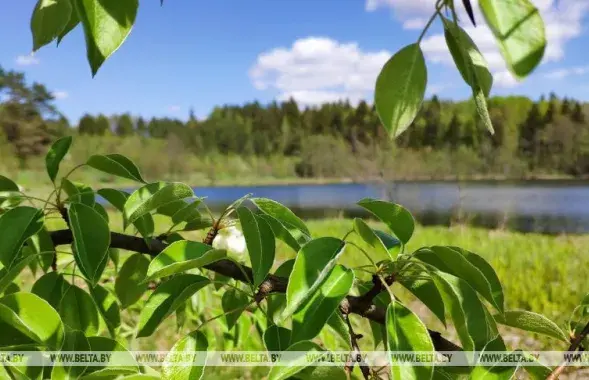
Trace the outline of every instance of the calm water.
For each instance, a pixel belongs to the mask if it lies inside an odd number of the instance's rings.
[[[288,206],[300,216],[306,218],[317,218],[341,216],[349,217],[367,215],[355,203],[362,198],[367,197],[391,200],[409,209],[421,223],[429,225],[445,225],[458,220],[472,224],[491,228],[502,227],[516,230],[549,233],[580,233],[589,232],[589,182],[575,181],[527,181],[515,182],[497,181],[435,182],[399,181],[391,184],[350,184],[226,187],[198,187],[194,189],[197,196],[207,196],[207,204],[216,209],[223,207],[247,193],[253,193],[253,196],[271,198]]]

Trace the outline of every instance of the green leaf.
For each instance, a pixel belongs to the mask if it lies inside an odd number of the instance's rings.
[[[175,225],[179,224],[183,222],[190,222],[202,219],[201,215],[197,208],[203,200],[200,198],[198,198],[192,202],[187,203],[181,208],[174,213],[171,217],[174,224]]]
[[[294,250],[296,252],[298,252],[300,248],[300,245],[294,237],[286,227],[279,221],[275,218],[269,215],[265,214],[258,214],[257,217],[262,219],[268,223],[271,228],[274,235],[277,239],[281,240]]]
[[[33,52],[46,45],[56,38],[63,31],[69,20],[72,9],[69,0],[39,0],[33,12],[32,17],[30,22],[30,26],[33,38]]]
[[[546,47],[545,25],[539,12],[530,0],[513,1],[509,0],[480,0],[479,5],[483,15],[490,29],[498,43],[501,53],[504,58],[511,73],[518,78],[524,78],[535,69],[543,58]]]
[[[95,203],[93,207],[93,209],[99,213],[105,220],[108,224],[109,220],[109,217],[107,212],[103,206],[98,203]]]
[[[291,330],[286,328],[275,325],[271,325],[264,331],[263,338],[264,344],[267,351],[271,352],[282,351],[288,348],[291,337]]]
[[[210,280],[202,276],[190,274],[178,274],[165,282],[161,283],[152,294],[147,301],[142,309],[139,320],[137,337],[143,337],[151,335],[162,321],[171,314],[195,293],[210,283]]]
[[[51,237],[46,227],[42,227],[36,235],[34,235],[29,239],[27,244],[31,249],[33,253],[38,254],[44,253],[41,255],[37,256],[41,267],[44,272],[47,272],[51,265],[53,260],[53,254],[46,254],[49,252],[55,252],[55,247]]]
[[[471,351],[483,349],[485,345],[496,337],[496,327],[493,320],[488,320],[486,310],[478,297],[474,289],[465,281],[459,278],[443,272],[432,272],[431,275],[444,301],[445,308],[449,313],[457,332],[458,337],[462,344],[464,351]]]
[[[240,207],[236,209],[240,222],[246,243],[252,266],[254,286],[258,286],[263,282],[273,265],[275,254],[275,239],[271,227],[262,218],[257,218],[250,210],[245,207]]]
[[[513,378],[518,367],[517,365],[511,366],[503,364],[499,364],[490,366],[478,363],[473,369],[470,375],[470,379],[477,380],[508,380]],[[498,336],[489,342],[484,348],[481,353],[482,356],[487,352],[503,352],[507,353],[505,344],[501,336]]]
[[[296,357],[293,357],[291,362],[287,365],[275,366],[272,367],[268,375],[268,380],[280,380],[287,379],[297,374],[305,368],[314,365],[307,359],[307,354],[312,353],[318,353],[325,352],[325,350],[315,343],[310,341],[302,341],[294,344],[287,348],[284,352],[291,352],[300,354]],[[292,358],[292,355],[288,356]]]
[[[190,269],[201,267],[222,259],[226,257],[226,251],[214,249],[211,246],[198,242],[182,240],[173,243],[168,246],[150,262],[147,272],[147,278],[143,281],[148,281],[186,271]]]
[[[119,306],[114,295],[110,291],[99,285],[92,287],[89,285],[90,293],[112,337],[116,337],[117,330],[121,323],[120,311]]]
[[[197,220],[194,220],[190,222],[187,223],[182,229],[182,231],[194,231],[201,230],[203,229],[212,227],[212,223],[210,219],[201,219]]]
[[[15,283],[13,282],[6,287],[3,292],[4,295],[7,295],[19,292],[20,291],[20,287]]]
[[[422,50],[418,43],[413,43],[400,50],[386,62],[377,78],[375,90],[375,102],[376,110],[385,128],[391,137],[396,137],[408,128],[415,118],[421,106],[424,97],[427,81],[427,70]]]
[[[124,309],[132,305],[140,299],[143,294],[147,291],[147,283],[144,282],[150,262],[146,257],[141,254],[137,253],[130,256],[124,263],[118,273],[118,275],[115,281],[115,292],[121,303],[121,307]]]
[[[30,293],[19,292],[4,296],[0,300],[0,340],[0,347],[7,348],[15,348],[21,346],[39,345],[55,350],[59,350],[62,346],[64,338],[64,328],[58,313],[44,300],[34,294]]]
[[[297,229],[310,238],[311,234],[308,228],[303,221],[299,218],[287,207],[273,200],[265,198],[252,198],[251,201],[264,213],[276,219],[289,229]]]
[[[0,216],[0,230],[2,233],[2,237],[0,240],[0,261],[6,268],[10,268],[16,261],[19,257],[19,253],[25,241],[40,231],[43,226],[44,219],[42,210],[26,206],[22,206],[9,210]]]
[[[494,306],[499,312],[503,311],[503,304],[498,302],[503,300],[496,300],[491,286],[485,275],[462,254],[452,248],[441,246],[434,246],[416,251],[414,255],[418,259],[435,267],[441,271],[451,274],[464,280]]]
[[[327,366],[312,366],[304,369],[296,374],[296,380],[314,380],[318,379],[325,380],[335,380],[346,379],[347,374],[343,367]],[[350,378],[354,379],[354,375]]]
[[[55,309],[59,309],[59,306],[64,293],[70,285],[64,280],[63,275],[56,272],[49,272],[38,279],[33,285],[31,292],[46,301]]]
[[[72,136],[67,136],[59,139],[53,143],[46,155],[45,160],[47,172],[52,182],[55,182],[55,179],[59,170],[60,163],[68,152],[72,142]],[[69,0],[58,0],[57,3],[67,3],[69,7]],[[40,2],[47,2],[51,1],[53,2],[56,0],[40,0]]]
[[[59,43],[60,45],[62,39],[70,32],[80,23],[80,21],[76,7],[76,0],[67,0],[69,1],[72,8],[72,11],[68,22],[62,31],[57,38],[57,44],[59,47]]]
[[[68,196],[67,201],[71,203],[81,203],[86,205],[90,207],[93,207],[95,203],[95,196],[94,192],[91,187],[81,183],[69,181],[67,178],[62,178],[61,185],[62,188]]]
[[[415,225],[414,219],[410,212],[401,206],[393,203],[378,200],[370,198],[365,198],[356,203],[360,206],[369,211],[385,224],[395,236],[405,245],[410,239],[413,233]]]
[[[118,210],[123,213],[125,203],[129,197],[128,193],[118,190],[105,188],[97,191],[98,194],[105,199]],[[154,232],[155,227],[153,218],[150,214],[146,214],[136,220],[133,224],[139,233],[145,238],[152,236]],[[127,225],[124,213],[123,215],[123,226]]]
[[[88,366],[87,370],[82,378],[83,380],[90,379],[112,379],[117,378],[118,375],[137,373],[139,369],[134,357],[123,345],[114,340],[104,337],[95,336],[87,338],[90,345],[90,350],[97,352],[115,352],[118,354],[112,356],[110,362],[104,365],[96,365]],[[133,365],[128,364],[133,363]]]
[[[197,330],[192,332],[177,342],[172,348],[166,357],[162,367],[162,380],[168,380],[193,379],[198,380],[202,378],[206,364],[206,352],[208,348],[208,342],[206,337],[202,332]],[[184,365],[176,364],[175,360],[180,357],[189,355],[193,355],[200,352],[204,357],[200,356],[189,365]]]
[[[124,205],[124,215],[127,223],[132,223],[139,218],[153,211],[166,204],[194,196],[193,190],[188,186],[184,184],[176,182],[169,183],[163,182],[155,182],[146,185],[140,188],[131,194]]]
[[[445,325],[446,325],[444,303],[441,296],[432,279],[414,278],[407,278],[400,276],[397,280],[400,284],[408,290],[415,296]],[[418,274],[421,277],[425,276],[430,277],[426,272],[423,272]]]
[[[109,1],[109,2],[98,0],[77,0],[76,5],[80,19],[83,25],[86,42],[87,52],[87,57],[90,64],[93,77],[100,67],[109,56],[116,51],[125,40],[130,32],[135,21],[138,7],[138,0],[120,0],[115,2]]]
[[[393,259],[396,257],[391,254],[377,234],[360,218],[354,218],[354,229],[357,234],[369,245],[372,250],[370,252],[373,254],[371,258],[376,262],[388,259]]]
[[[92,155],[88,160],[86,164],[91,167],[100,171],[120,177],[125,178],[144,183],[145,182],[141,175],[139,170],[135,164],[128,158],[119,154],[109,154],[107,155]]]
[[[0,175],[0,195],[3,196],[9,195],[13,193],[20,193],[20,190],[17,184],[8,178],[4,176]]]
[[[517,328],[526,331],[532,332],[549,336],[563,341],[568,342],[567,336],[565,334],[556,324],[544,316],[533,312],[522,310],[511,310],[504,313],[493,316],[497,323]]]
[[[523,366],[523,367],[529,376],[532,380],[544,380],[553,372],[553,368],[547,366],[538,361],[534,356],[527,352],[523,350],[523,355],[527,360],[535,362],[535,366],[529,365]]]
[[[27,266],[33,261],[38,259],[38,255],[31,255],[23,258],[14,264],[12,266],[10,269],[4,268],[0,269],[0,293],[3,293]]]
[[[228,330],[231,330],[243,312],[250,302],[250,301],[246,294],[234,288],[230,288],[223,294],[222,299],[222,308],[225,314],[225,317]]]
[[[297,254],[292,272],[289,278],[286,295],[287,303],[287,307],[281,318],[286,318],[299,309],[302,304],[306,301],[325,280],[335,265],[337,259],[344,249],[345,242],[339,239],[331,237],[323,237],[312,240],[305,244]]]
[[[389,352],[405,351],[434,352],[434,347],[427,329],[421,320],[410,310],[398,302],[394,301],[387,307],[386,318],[386,327],[388,348]],[[413,367],[409,366],[401,366],[395,365],[392,361],[391,374],[393,379],[428,379],[432,377],[433,367],[429,365],[417,366]]]
[[[61,363],[58,360],[53,366],[51,377],[52,380],[65,379],[77,379],[83,374],[87,367],[83,365],[77,365],[73,366]],[[64,344],[60,351],[90,351],[90,345],[87,339],[81,331],[72,330],[67,332],[66,331]]]
[[[301,306],[297,312],[292,315],[292,326],[291,343],[306,340],[310,340],[316,337],[330,318],[333,313],[337,310],[340,303],[346,296],[352,287],[354,279],[354,274],[352,270],[340,265],[336,265],[322,283]]]
[[[22,380],[42,380],[44,369],[43,363],[34,363],[38,357],[42,355],[42,352],[36,348],[31,348],[26,351],[32,351],[33,354],[24,355],[22,359],[17,362],[4,361],[4,362],[0,368],[0,375],[3,379]],[[3,369],[6,373],[2,373]]]
[[[99,328],[99,312],[91,296],[78,286],[74,285],[70,285],[65,290],[60,303],[59,312],[62,318],[63,322],[69,329],[82,331],[87,336],[97,335]]]
[[[108,224],[100,214],[92,208],[80,203],[74,203],[69,206],[68,213],[69,219],[74,241],[73,245],[74,249],[74,258],[81,271],[91,284],[95,285],[98,281],[104,269],[108,256],[108,251],[110,244],[110,233]]]
[[[276,294],[271,297],[268,297],[266,300],[268,306],[267,310],[267,314],[271,322],[277,323],[280,318],[280,314],[286,304],[286,294]],[[284,277],[288,278],[292,271],[294,265],[295,259],[291,259],[282,263],[277,269],[274,274],[280,277]]]

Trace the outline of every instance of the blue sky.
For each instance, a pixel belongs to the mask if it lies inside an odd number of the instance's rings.
[[[65,38],[60,47],[46,46],[30,57],[32,45],[29,22],[35,0],[3,1],[0,7],[0,32],[1,36],[0,63],[4,68],[25,71],[28,79],[46,84],[57,95],[56,105],[74,124],[84,112],[109,114],[129,112],[136,116],[168,116],[186,119],[191,107],[199,117],[205,117],[215,105],[259,100],[265,102],[292,96],[306,105],[342,98],[371,100],[374,80],[381,66],[392,53],[417,39],[421,27],[431,12],[433,0],[222,0],[212,1],[190,0],[167,0],[162,8],[157,0],[142,0],[136,24],[126,43],[105,63],[93,80],[87,63],[82,29],[78,28]],[[589,77],[587,15],[589,11],[589,0],[534,0],[545,17],[549,44],[543,63],[525,82],[519,84],[507,73],[487,28],[483,24],[475,29],[463,24],[473,35],[495,76],[494,95],[521,94],[537,98],[552,91],[560,95],[589,101]],[[439,25],[434,25],[422,43],[428,65],[428,94],[436,93],[444,98],[463,99],[469,95],[468,89],[457,73],[445,48]]]

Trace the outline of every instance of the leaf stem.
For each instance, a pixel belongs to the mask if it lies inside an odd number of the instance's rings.
[[[426,24],[419,37],[417,41],[417,44],[421,44],[420,43],[428,30],[435,19],[438,15],[440,10],[443,6],[444,5],[444,1],[439,1],[436,5],[436,9]]]

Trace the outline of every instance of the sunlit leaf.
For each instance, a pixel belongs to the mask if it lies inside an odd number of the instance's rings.
[[[74,285],[69,285],[65,290],[60,302],[59,313],[61,315],[63,322],[69,329],[82,331],[87,336],[97,335],[99,328],[99,312],[91,296],[85,291],[79,287]]]
[[[30,22],[30,26],[33,38],[33,52],[54,40],[64,30],[69,20],[72,9],[69,0],[38,0],[37,4],[33,12],[32,17]]]
[[[288,353],[293,352],[288,356],[292,359],[287,365],[273,366],[268,375],[268,380],[282,380],[290,378],[309,366],[315,364],[309,360],[307,355],[325,352],[325,350],[315,343],[310,341],[301,341],[292,345],[282,352]],[[295,352],[299,356],[294,356]]]
[[[131,194],[124,205],[124,214],[126,223],[132,223],[139,218],[153,211],[166,204],[194,196],[193,190],[188,186],[184,184],[175,182],[168,183],[164,182],[155,182],[143,186]]]
[[[100,196],[104,198],[112,205],[123,214],[123,221],[123,225],[127,225],[123,211],[124,211],[124,207],[129,195],[128,193],[118,190],[105,188],[97,191]],[[133,224],[139,233],[145,238],[152,236],[155,228],[153,217],[149,214],[145,214],[136,220]]]
[[[395,236],[405,244],[409,241],[413,233],[415,225],[414,219],[410,212],[403,207],[399,205],[379,200],[369,198],[365,198],[356,203],[360,206],[369,211],[385,224]]]
[[[300,245],[288,229],[279,221],[275,218],[267,214],[259,214],[258,217],[264,220],[268,223],[271,228],[274,235],[277,239],[281,240],[289,246],[296,252],[300,249]]]
[[[563,341],[568,342],[566,334],[553,322],[545,316],[530,311],[522,310],[512,310],[493,316],[497,323],[517,328],[526,331],[532,332],[549,336]]]
[[[432,279],[416,278],[405,278],[401,276],[397,281],[407,289],[430,309],[435,316],[445,325],[446,324],[445,315],[445,309],[443,300]],[[420,277],[428,276],[426,272],[419,273]]]
[[[120,177],[129,179],[144,183],[145,183],[136,165],[128,158],[119,154],[109,154],[107,155],[92,155],[88,160],[86,164],[89,166],[106,173]]]
[[[289,209],[285,206],[273,200],[265,198],[252,198],[251,201],[264,213],[271,216],[280,222],[288,228],[294,228],[299,230],[307,236],[310,237],[311,235],[310,231],[303,221],[299,218]]]
[[[33,285],[31,292],[48,302],[55,310],[59,309],[59,306],[64,293],[70,285],[64,280],[63,275],[56,272],[49,272],[38,279]]]
[[[499,361],[494,365],[489,365],[489,363],[477,363],[470,374],[470,378],[474,380],[509,380],[513,378],[518,367],[518,365],[509,366]],[[503,352],[508,354],[504,341],[500,336],[498,336],[489,342],[484,348],[481,353],[481,355],[485,355],[485,353]],[[516,354],[515,352],[511,354]]]
[[[291,330],[276,325],[272,325],[264,331],[263,338],[266,349],[270,352],[282,351],[288,348],[291,337]]]
[[[393,256],[391,252],[387,249],[383,242],[379,237],[363,220],[359,218],[354,218],[354,229],[357,234],[370,246],[371,250],[370,249],[371,258],[376,262],[383,260],[389,259],[393,259],[397,256]]]
[[[123,264],[118,273],[115,283],[115,292],[120,302],[123,309],[137,302],[147,290],[147,283],[144,282],[150,262],[144,255],[137,253],[130,256]]]
[[[272,296],[267,298],[266,301],[268,306],[267,311],[268,316],[272,322],[277,323],[280,319],[280,315],[286,304],[286,294],[276,294]],[[295,259],[291,259],[286,261],[285,261],[278,267],[274,273],[276,276],[288,278],[292,271],[294,265]]]
[[[60,43],[62,39],[77,26],[80,22],[79,16],[77,11],[76,8],[76,1],[78,0],[67,0],[70,2],[72,9],[68,23],[66,25],[62,31],[57,38],[57,43],[58,47]]]
[[[82,183],[73,182],[66,178],[62,178],[61,183],[61,187],[64,192],[68,195],[67,201],[71,203],[81,203],[86,205],[90,207],[94,207],[95,201],[95,196],[94,192],[91,187]]]
[[[63,379],[68,380],[77,378],[83,374],[87,367],[83,365],[70,365],[62,363],[58,360],[54,365],[51,374],[51,380],[59,380]],[[73,330],[66,332],[65,340],[61,351],[75,351],[82,352],[91,350],[88,340],[81,331]]]
[[[121,323],[120,309],[115,297],[112,293],[100,285],[97,285],[93,287],[89,286],[91,295],[112,337],[116,337],[116,332]]]
[[[135,359],[134,355],[129,352],[124,346],[115,340],[104,337],[94,336],[87,338],[90,346],[90,351],[101,352],[116,352],[108,363],[101,365],[97,364],[89,365],[82,379],[110,379],[117,378],[118,375],[132,374],[138,372],[139,368]]]
[[[225,318],[228,330],[231,330],[250,302],[249,298],[242,292],[234,288],[230,288],[222,295],[222,307],[225,314]]]
[[[167,380],[193,379],[198,380],[202,378],[206,364],[206,357],[208,346],[208,342],[206,336],[200,331],[194,331],[183,338],[176,343],[174,345],[168,354],[163,364],[162,373],[162,379]],[[195,354],[199,355],[190,364],[184,359],[184,364],[174,363],[185,354],[184,357]]]
[[[0,240],[0,261],[6,268],[10,268],[16,261],[19,256],[19,253],[25,241],[37,233],[43,226],[44,220],[42,210],[26,206],[22,206],[10,210],[0,215],[0,230],[2,233],[2,237]]]
[[[271,227],[262,219],[257,217],[248,209],[244,207],[238,207],[237,212],[240,222],[246,243],[253,271],[253,276],[254,286],[258,286],[263,282],[273,265],[275,254],[275,239]]]

